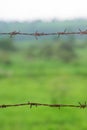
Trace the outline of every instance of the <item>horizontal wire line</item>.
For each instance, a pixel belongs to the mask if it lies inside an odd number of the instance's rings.
[[[9,32],[0,32],[0,35],[10,35],[10,37],[12,37],[18,35],[25,35],[38,37],[41,36],[55,35],[61,36],[59,35],[87,35],[87,30],[83,31],[82,32],[79,28],[79,31],[75,32],[65,32],[67,31],[60,32],[56,32],[52,33],[54,32],[49,33],[41,32],[43,33],[37,32],[33,33],[19,32],[15,31]]]
[[[13,104],[6,104],[0,105],[0,108],[15,107],[24,106],[28,106],[26,105],[30,106],[31,109],[33,107],[31,106],[36,106],[37,107],[38,106],[51,107],[59,108],[64,107],[79,108],[86,108],[87,106],[86,102],[83,104],[82,105],[79,101],[79,105],[65,104],[50,104],[36,103],[29,102],[25,103]]]

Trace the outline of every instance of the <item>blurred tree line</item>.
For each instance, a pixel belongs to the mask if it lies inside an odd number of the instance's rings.
[[[76,51],[74,50],[76,50],[75,47],[76,49],[75,39],[72,37],[68,38],[67,40],[61,41],[57,42],[59,41],[54,42],[56,41],[50,43],[49,41],[49,43],[39,44],[34,44],[30,45],[27,51],[27,56],[29,59],[40,58],[49,60],[52,59],[59,59],[65,62],[70,62],[76,59],[77,57]]]
[[[16,49],[13,43],[12,39],[8,38],[4,39],[0,39],[0,63],[3,63],[7,65],[7,64],[11,64],[10,56],[11,54],[10,55],[11,52],[16,50]]]
[[[8,38],[9,39],[1,39],[0,42],[0,63],[9,64],[11,64],[10,56],[13,54],[11,53],[15,51],[20,52],[21,52],[20,50],[25,53],[23,53],[27,58],[28,60],[43,59],[48,60],[52,59],[61,60],[64,62],[68,63],[74,61],[78,58],[77,49],[78,48],[83,48],[87,47],[87,46],[86,42],[81,43],[77,42],[76,41],[74,37],[70,37],[64,40],[59,40],[61,41],[55,40],[50,42],[46,42],[46,41],[42,43],[38,42],[38,40],[35,44],[35,40],[33,44],[28,44],[26,49],[22,48],[21,50],[21,44],[19,45],[20,47],[17,47],[18,44],[14,43],[12,39]]]

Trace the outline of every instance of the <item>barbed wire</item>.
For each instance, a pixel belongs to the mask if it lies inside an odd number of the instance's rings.
[[[42,33],[36,31],[35,33],[26,33],[22,32],[18,31],[20,32],[15,31],[9,32],[2,32],[4,33],[0,32],[0,35],[9,35],[11,39],[13,36],[19,35],[23,35],[26,36],[24,35],[30,36],[34,36],[37,40],[38,38],[38,37],[42,36],[46,36],[57,35],[59,37],[62,35],[87,35],[87,30],[83,31],[80,29],[78,30],[80,31],[74,32],[67,32],[66,29],[62,32],[58,32],[50,33],[46,33],[42,32]],[[79,102],[78,105],[68,104],[51,104],[37,103],[28,102],[26,103],[12,104],[4,104],[0,105],[0,108],[17,107],[22,106],[29,106],[31,108],[34,106],[38,107],[39,106],[49,107],[58,108],[60,109],[62,107],[67,107],[71,108],[69,107],[74,108],[84,108],[82,109],[87,108],[87,106],[86,102],[83,104]]]
[[[0,108],[15,107],[23,106],[27,106],[28,105],[31,109],[33,106],[37,106],[35,107],[39,106],[50,107],[57,108],[61,109],[59,108],[64,107],[78,108],[84,108],[82,109],[87,108],[87,106],[86,102],[83,104],[79,102],[78,105],[68,104],[50,104],[36,103],[28,102],[26,103],[16,104],[12,104],[4,105],[6,104],[0,105]]]
[[[74,32],[70,32],[65,29],[64,31],[60,32],[55,32],[47,33],[43,32],[41,33],[37,31],[34,33],[29,33],[17,31],[7,32],[0,32],[0,35],[9,35],[11,39],[13,36],[20,35],[24,35],[25,37],[25,35],[29,36],[33,36],[37,39],[39,38],[37,37],[44,36],[48,36],[57,35],[59,37],[62,35],[87,35],[87,30],[82,31],[80,28],[79,31]]]

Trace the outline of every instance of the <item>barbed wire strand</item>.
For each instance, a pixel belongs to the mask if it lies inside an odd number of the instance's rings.
[[[10,104],[4,105],[6,104],[0,105],[0,108],[15,107],[23,106],[27,106],[27,105],[31,108],[34,106],[38,107],[37,106],[51,107],[59,108],[60,110],[61,107],[65,107],[78,108],[83,108],[83,109],[87,107],[86,101],[84,104],[81,104],[80,101],[78,105],[66,104],[48,104],[38,103],[26,102],[28,103],[15,104]]]
[[[82,31],[80,28],[79,31],[75,32],[68,32],[66,29],[62,32],[57,32],[51,33],[53,32],[49,33],[45,33],[43,32],[41,33],[36,31],[35,33],[29,33],[17,31],[7,32],[0,32],[0,35],[10,35],[11,39],[13,36],[19,35],[23,35],[26,36],[24,35],[30,36],[34,36],[37,40],[37,37],[44,36],[48,36],[57,35],[58,37],[62,35],[87,35],[87,30]]]

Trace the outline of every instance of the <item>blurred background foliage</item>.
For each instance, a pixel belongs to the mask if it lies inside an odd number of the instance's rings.
[[[63,36],[59,37],[54,36],[50,37],[39,37],[38,40],[32,38],[19,36],[11,38],[2,36],[0,36],[0,95],[0,104],[10,104],[28,102],[28,101],[33,102],[47,103],[74,104],[78,104],[79,101],[83,103],[86,101],[87,97],[86,90],[87,92],[87,36]],[[1,109],[0,112],[0,128],[3,130],[7,129],[19,130],[23,130],[27,129],[36,130],[40,129],[43,130],[45,129],[50,130],[55,130],[60,129],[65,130],[76,129],[83,130],[87,129],[87,115],[86,117],[87,110],[70,108],[64,108],[59,110],[55,108],[43,108],[45,107],[32,108],[30,111],[30,108],[26,106],[26,107],[15,108]],[[74,30],[74,31],[80,27],[84,30],[87,24],[86,20],[76,20],[74,21],[53,21],[49,23],[38,21],[30,23],[26,22],[22,23],[15,22],[11,23],[0,22],[0,31],[4,32],[8,32],[16,30],[20,30],[24,32],[33,32],[37,30],[42,31],[48,32],[63,31],[65,27],[69,30]]]

